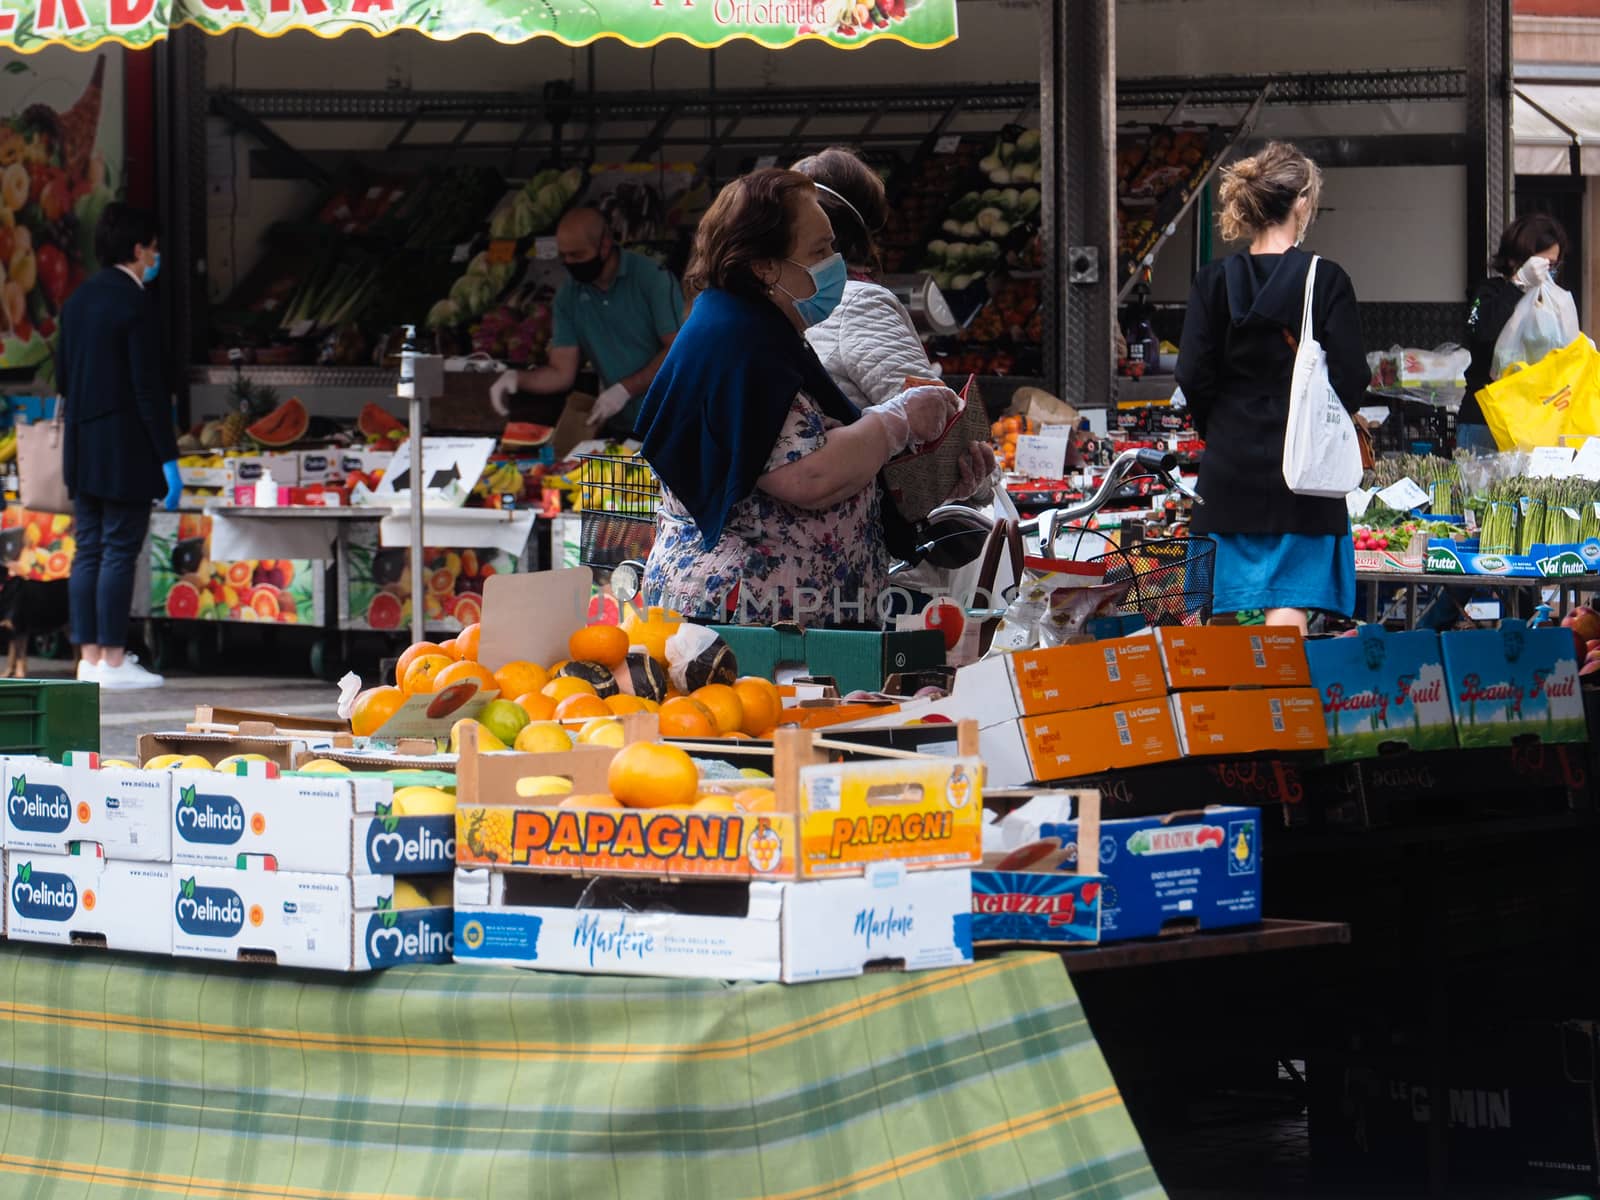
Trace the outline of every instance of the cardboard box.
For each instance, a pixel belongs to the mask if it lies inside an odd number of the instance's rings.
[[[1374,757],[1387,750],[1429,751],[1456,747],[1457,743],[1438,634],[1428,630],[1388,633],[1380,626],[1361,626],[1358,636],[1315,639],[1305,644],[1314,685],[1321,696],[1329,745],[1328,761],[1344,761]]]
[[[861,874],[873,863],[895,859],[914,869],[968,867],[981,858],[981,761],[971,752],[971,727],[966,756],[841,763],[816,762],[809,732],[781,729],[774,744],[775,812],[758,814],[701,812],[678,808],[634,809],[563,807],[564,795],[522,796],[521,781],[545,775],[569,779],[575,795],[606,793],[608,772],[615,750],[587,745],[556,754],[477,753],[474,745],[464,743],[458,765],[456,850],[458,864],[583,875],[634,874],[669,878],[792,879]],[[644,715],[624,721],[630,740],[653,738],[655,721]],[[749,781],[738,780],[704,790],[741,790]]]
[[[388,780],[355,773],[280,777],[274,764],[249,763],[244,774],[178,770],[172,772],[172,861],[182,866],[237,868],[247,859],[259,859],[280,871],[340,874],[429,874],[454,869],[454,817],[396,817],[389,812],[394,788]]]
[[[130,861],[171,861],[172,784],[169,772],[99,768],[98,755],[71,753],[61,765],[36,757],[8,757],[3,760],[6,805],[4,832],[6,848],[29,853],[66,855],[77,844],[97,844],[108,857]]]
[[[449,907],[392,909],[394,877],[333,875],[266,870],[186,867],[174,867],[167,897],[171,951],[176,956],[232,961],[271,962],[283,966],[359,971],[411,963],[449,963],[454,939]]]
[[[1205,626],[1160,628],[1155,631],[1168,681],[1173,691],[1243,687],[1306,687],[1311,683],[1302,637],[1296,629],[1278,626]]]
[[[231,491],[240,487],[257,483],[266,473],[270,473],[275,484],[279,486],[297,486],[300,482],[300,455],[297,451],[254,455],[230,455],[226,461],[228,477],[224,486]]]
[[[1508,618],[1495,630],[1452,631],[1441,635],[1441,646],[1459,744],[1464,748],[1509,744],[1524,739],[1553,743],[1586,741],[1588,734],[1577,672],[1574,641],[1569,630],[1561,628],[1528,629],[1524,622]]]
[[[193,488],[224,488],[230,486],[231,476],[223,451],[203,453],[204,462],[186,466],[180,458],[179,475],[183,486]],[[181,458],[198,459],[203,455],[185,455]]]
[[[189,730],[174,730],[141,734],[136,744],[140,763],[165,754],[199,755],[214,763],[235,755],[252,754],[262,755],[282,770],[290,770],[307,753],[330,746],[338,734],[319,734],[313,731],[267,734],[231,733]]]
[[[892,962],[909,971],[971,962],[971,873],[963,870],[910,873],[888,864],[863,877],[810,882],[755,882],[713,885],[618,879],[587,881],[463,869],[457,872],[456,960],[589,973],[797,982],[860,975],[868,964]]]
[[[357,471],[364,473],[386,469],[393,456],[393,447],[383,449],[346,449],[339,452],[338,461],[339,478],[345,478]]]
[[[338,448],[298,451],[297,483],[301,486],[344,480],[348,473],[341,468],[344,451]]]
[[[1530,578],[1572,578],[1595,572],[1600,566],[1600,541],[1591,538],[1581,543],[1569,545],[1534,544],[1527,555],[1481,553],[1478,539],[1457,540],[1434,538],[1429,543],[1425,567],[1427,573],[1451,575],[1476,575]]]
[[[1327,749],[1328,737],[1319,694],[1312,688],[1248,689],[1178,693],[1169,701],[1184,756],[1247,754],[1268,751],[1306,751]]]
[[[990,787],[1019,786],[1033,780],[1049,782],[1180,758],[1181,750],[1168,701],[1164,697],[1014,720],[980,731],[980,744]]]
[[[940,702],[943,716],[975,718],[985,728],[1017,716],[1041,715],[1165,696],[1167,689],[1157,642],[1146,635],[997,655],[959,669],[950,698]]]
[[[775,678],[781,666],[800,666],[812,675],[834,677],[842,693],[882,690],[886,679],[895,674],[944,667],[946,654],[943,634],[936,630],[890,632],[781,628],[718,625],[711,628],[727,642],[739,664],[740,673]]]
[[[1100,823],[1099,872],[1106,882],[1101,909],[1101,941],[1108,942],[1190,930],[1202,930],[1257,923],[1261,918],[1260,831],[1258,810],[1238,807],[1218,807],[1157,817],[1104,821]],[[1044,827],[1043,834],[1077,845],[1079,821]]]
[[[1104,880],[1098,873],[1100,795],[1092,790],[1072,794],[1073,814],[1081,824],[1082,835],[1076,843],[1063,846],[1058,838],[1043,839],[1007,851],[985,852],[982,868],[972,872],[973,943],[977,944],[1091,945],[1099,942]]]
[[[174,869],[169,863],[116,861],[95,854],[55,855],[10,850],[6,851],[6,933],[13,940],[168,954],[172,951],[171,923],[168,918]]]

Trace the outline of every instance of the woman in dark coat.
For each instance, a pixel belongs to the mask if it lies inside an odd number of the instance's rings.
[[[1291,380],[1311,256],[1298,248],[1317,209],[1321,173],[1312,161],[1289,144],[1273,143],[1224,171],[1221,187],[1223,238],[1250,242],[1247,249],[1200,270],[1189,298],[1176,374],[1205,444],[1197,488],[1206,503],[1196,508],[1192,530],[1217,542],[1213,606],[1218,613],[1265,608],[1267,623],[1306,627],[1308,612],[1316,609],[1349,616],[1355,605],[1354,555],[1345,501],[1296,495],[1284,483],[1282,464]],[[1369,382],[1354,291],[1347,274],[1333,262],[1320,260],[1314,285],[1312,329],[1326,352],[1330,382],[1347,410],[1355,412]]]

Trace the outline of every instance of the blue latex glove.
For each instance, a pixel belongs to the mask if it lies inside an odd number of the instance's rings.
[[[168,490],[163,503],[165,511],[176,511],[179,506],[183,486],[177,459],[163,463],[163,472],[168,486]]]

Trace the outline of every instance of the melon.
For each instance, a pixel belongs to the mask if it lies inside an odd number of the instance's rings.
[[[309,424],[309,415],[305,407],[298,398],[290,398],[265,417],[249,426],[246,431],[250,438],[264,447],[277,448],[289,447],[306,435]]]
[[[502,445],[509,447],[540,447],[550,440],[553,434],[553,427],[524,422],[513,422],[506,425],[501,439]]]
[[[407,426],[379,405],[369,402],[363,408],[358,419],[358,430],[371,441],[401,441],[407,437]]]

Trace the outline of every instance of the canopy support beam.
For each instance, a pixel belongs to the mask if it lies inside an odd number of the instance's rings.
[[[256,138],[275,162],[282,177],[295,177],[305,179],[325,185],[332,176],[325,168],[307,158],[260,119],[223,93],[212,93],[209,102],[210,111],[238,130]]]

